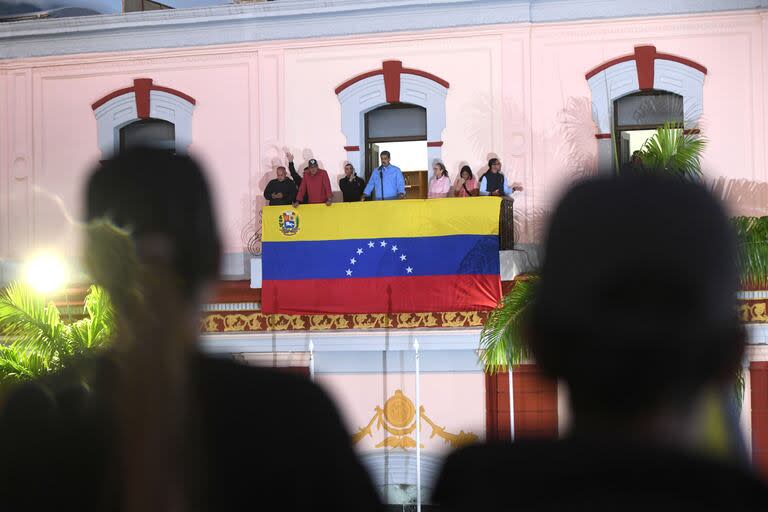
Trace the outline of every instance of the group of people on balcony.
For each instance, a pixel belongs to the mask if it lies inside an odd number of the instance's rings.
[[[330,206],[333,202],[333,193],[328,172],[320,168],[316,159],[310,159],[301,176],[296,170],[291,153],[286,153],[288,164],[288,173],[283,165],[276,169],[276,178],[271,180],[264,191],[264,195],[270,205],[292,205],[297,208],[300,203],[315,204],[324,203]],[[488,163],[488,169],[479,180],[475,178],[469,165],[462,166],[459,176],[452,185],[447,170],[442,162],[435,162],[433,166],[433,176],[429,179],[428,198],[490,196],[513,197],[524,189],[520,185],[512,185],[501,171],[501,161],[497,158],[491,158]],[[380,155],[381,165],[373,170],[367,182],[356,174],[353,164],[347,162],[344,167],[344,177],[339,180],[339,187],[342,193],[343,202],[354,202],[370,200],[384,200],[401,199],[405,197],[405,179],[400,168],[391,163],[391,154],[387,151],[382,151]]]

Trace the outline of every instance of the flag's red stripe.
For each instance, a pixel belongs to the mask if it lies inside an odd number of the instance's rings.
[[[394,313],[464,311],[487,310],[495,307],[501,295],[501,286],[499,274],[486,275],[466,275],[324,279],[286,280],[264,280],[262,290],[262,308],[265,313],[300,314]]]

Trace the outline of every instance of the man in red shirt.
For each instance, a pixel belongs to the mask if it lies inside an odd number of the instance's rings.
[[[332,204],[332,192],[329,177],[326,171],[318,168],[317,160],[311,158],[308,163],[308,174],[306,171],[303,176],[296,198],[304,197],[305,192],[308,195],[308,204],[324,203],[329,206]],[[294,200],[293,207],[297,208],[299,203]]]

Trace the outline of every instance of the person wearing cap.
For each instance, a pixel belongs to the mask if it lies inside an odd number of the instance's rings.
[[[297,188],[296,184],[291,180],[287,178],[285,167],[279,166],[276,170],[276,178],[270,181],[265,189],[264,194],[265,198],[269,201],[269,206],[280,205],[289,205],[293,203],[295,199]]]
[[[313,204],[324,203],[329,206],[332,204],[332,191],[328,174],[325,170],[319,169],[318,164],[316,159],[310,159],[308,163],[308,172],[304,173],[296,198],[302,198],[306,194],[308,204]],[[292,205],[297,208],[299,204],[296,199]]]
[[[591,179],[573,187],[562,198],[550,220],[543,250],[544,259],[532,304],[528,306],[520,332],[539,369],[549,378],[560,380],[568,391],[571,425],[560,440],[527,440],[470,447],[449,455],[431,498],[440,510],[588,510],[597,512],[623,510],[768,510],[768,486],[749,468],[736,413],[723,415],[723,431],[729,433],[730,451],[713,452],[707,430],[712,416],[712,403],[721,403],[720,409],[735,411],[733,384],[745,351],[745,331],[738,318],[736,299],[738,280],[736,238],[722,205],[702,185],[654,176]],[[499,492],[513,482],[517,492]]]
[[[363,192],[363,196],[361,200],[372,197],[377,200],[400,199],[405,198],[405,182],[404,177],[400,168],[390,163],[390,155],[389,151],[381,151],[380,156],[381,164],[378,168],[374,169],[368,182]]]

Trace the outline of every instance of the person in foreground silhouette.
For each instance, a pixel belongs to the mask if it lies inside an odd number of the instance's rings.
[[[248,510],[379,510],[380,504],[374,488],[352,450],[350,438],[328,396],[306,378],[201,355],[197,347],[200,327],[199,311],[208,287],[217,278],[220,258],[220,241],[209,190],[200,167],[191,159],[151,150],[135,150],[103,163],[89,178],[86,193],[87,233],[86,264],[94,280],[108,290],[115,310],[116,334],[110,350],[53,382],[32,383],[21,388],[0,416],[0,500],[8,510],[103,510],[130,512]]]
[[[540,284],[526,320],[524,334],[538,367],[550,377],[563,380],[570,392],[572,428],[562,440],[534,440],[472,446],[448,456],[432,497],[441,510],[587,510],[591,511],[660,510],[768,510],[768,490],[739,457],[715,458],[704,451],[708,397],[728,394],[744,353],[745,333],[736,316],[737,269],[735,239],[721,205],[700,185],[648,176],[591,180],[574,186],[566,193],[553,213],[546,238]]]

